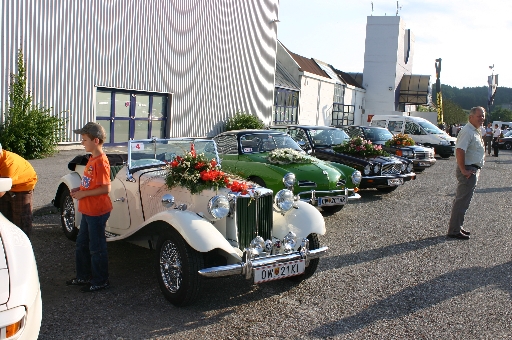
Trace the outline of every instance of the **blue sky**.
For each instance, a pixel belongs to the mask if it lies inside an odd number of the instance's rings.
[[[413,74],[431,74],[431,83],[435,83],[435,59],[442,58],[441,82],[458,88],[466,87],[487,86],[487,77],[493,72],[499,75],[499,87],[512,87],[512,1],[502,0],[415,0],[407,1],[399,1],[399,15],[415,37],[413,68]],[[362,0],[280,0],[279,9],[278,38],[290,51],[309,58],[316,58],[328,63],[345,72],[362,72],[364,65],[364,48],[367,16],[372,15],[372,1]],[[373,5],[373,15],[395,15],[397,10],[397,2],[392,0],[374,0]]]

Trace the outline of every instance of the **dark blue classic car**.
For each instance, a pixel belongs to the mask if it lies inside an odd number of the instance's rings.
[[[435,152],[433,148],[426,147],[418,145],[406,146],[386,146],[386,140],[387,141],[393,138],[393,134],[384,128],[378,127],[356,126],[347,126],[342,128],[351,138],[358,136],[366,140],[369,140],[374,144],[382,145],[383,149],[393,155],[409,159],[413,162],[413,169],[418,172],[430,167],[436,163]]]

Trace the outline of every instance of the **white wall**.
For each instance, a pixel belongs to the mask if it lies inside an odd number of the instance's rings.
[[[410,43],[409,56],[406,63],[404,56],[405,54],[405,37],[406,31],[405,24],[399,16],[368,16],[367,21],[363,77],[363,86],[366,90],[365,109],[365,115],[388,114],[395,111],[398,96],[397,87],[401,80],[404,74],[411,74],[412,70],[412,63],[414,47],[414,35],[410,33]]]
[[[328,78],[318,76],[304,71],[300,81],[301,87],[301,94],[299,102],[299,124],[326,126],[330,125],[332,121],[332,107],[334,95],[334,86],[335,82]]]

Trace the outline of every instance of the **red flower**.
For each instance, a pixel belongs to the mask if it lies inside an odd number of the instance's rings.
[[[213,158],[210,162],[211,167],[215,167],[217,164],[216,160],[214,159]]]
[[[194,168],[197,170],[199,170],[206,166],[206,164],[202,162],[198,162],[195,166]]]
[[[179,164],[180,163],[176,160],[174,160],[170,163],[171,165],[171,167],[177,167]]]
[[[248,192],[248,187],[247,183],[234,181],[234,182],[226,186],[233,192],[239,192],[243,194],[247,194]]]
[[[196,153],[194,144],[192,142],[191,145],[191,153],[193,157],[196,157]]]

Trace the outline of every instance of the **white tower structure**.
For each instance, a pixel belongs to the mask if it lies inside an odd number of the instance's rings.
[[[366,90],[365,101],[365,116],[384,114],[403,114],[399,106],[400,86],[403,75],[412,75],[414,37],[410,30],[405,28],[405,22],[398,16],[368,16],[367,20],[363,78],[363,86]]]

